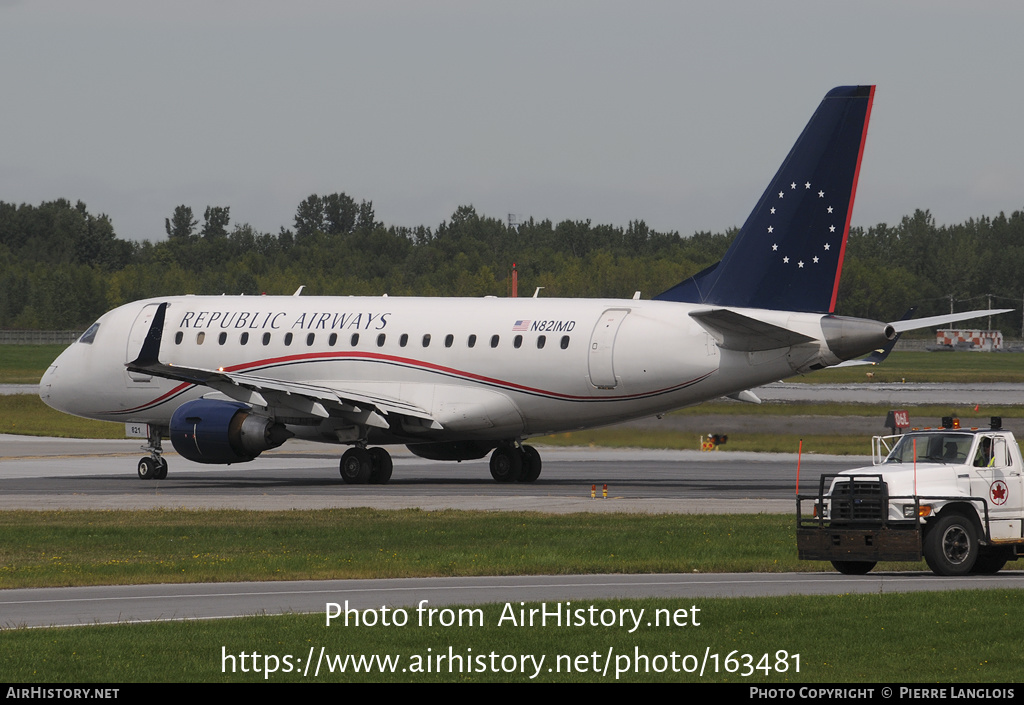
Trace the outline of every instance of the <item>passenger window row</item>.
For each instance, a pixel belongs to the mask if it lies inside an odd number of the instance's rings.
[[[339,339],[339,333],[331,332],[327,340],[328,347],[336,347]],[[387,338],[386,333],[379,333],[375,339],[376,347],[384,348]],[[453,348],[456,336],[447,333],[443,343],[445,348]],[[468,348],[476,348],[478,337],[474,333],[467,337],[466,344]],[[517,350],[523,346],[524,336],[516,334],[511,342]],[[352,333],[349,339],[350,347],[358,347],[360,340],[360,333]],[[305,346],[312,347],[316,340],[316,334],[311,332],[305,335]],[[249,332],[242,332],[237,340],[243,347],[249,343],[250,337]],[[272,340],[272,332],[263,332],[261,340],[262,346],[268,346]],[[410,336],[404,333],[399,336],[399,347],[404,348],[409,345]],[[547,336],[539,335],[536,339],[536,349],[545,349]],[[228,332],[220,332],[217,337],[217,345],[225,345],[228,340]],[[294,334],[288,331],[284,336],[284,346],[291,346],[295,340]],[[498,348],[501,336],[495,334],[490,337],[489,344],[490,348]],[[428,348],[431,344],[431,334],[423,334],[420,343],[423,348]],[[569,346],[570,336],[566,335],[559,340],[559,347],[564,350]],[[196,334],[196,345],[204,344],[207,333],[201,331]],[[184,331],[178,331],[175,336],[175,345],[181,345],[184,340]]]

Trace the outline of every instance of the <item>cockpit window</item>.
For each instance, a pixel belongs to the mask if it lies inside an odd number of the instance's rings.
[[[942,432],[907,434],[899,442],[886,459],[886,463],[913,463],[915,459],[915,447],[917,462],[940,462],[948,464],[966,464],[974,437],[973,434]]]
[[[77,342],[88,344],[92,344],[93,343],[100,324],[96,322],[89,327],[85,333],[84,332]]]

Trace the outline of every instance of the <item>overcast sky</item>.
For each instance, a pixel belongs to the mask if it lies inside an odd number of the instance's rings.
[[[189,204],[200,219],[206,205],[230,206],[232,219],[271,233],[292,225],[296,206],[306,195],[338,192],[373,201],[378,219],[390,225],[437,225],[466,203],[488,216],[582,219],[622,226],[637,218],[660,230],[718,230],[741,225],[822,97],[833,85],[878,84],[853,219],[855,226],[897,221],[917,208],[930,209],[940,224],[1024,208],[1023,3],[931,0],[868,2],[787,1],[673,2],[393,0],[342,1],[196,0],[0,0],[0,106],[0,201],[35,204],[60,197],[85,201],[92,213],[107,213],[120,237],[153,240],[165,237],[163,223],[178,204]]]

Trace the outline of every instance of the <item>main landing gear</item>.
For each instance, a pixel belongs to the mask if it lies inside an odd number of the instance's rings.
[[[147,445],[141,449],[149,451],[151,455],[141,458],[138,464],[138,478],[145,480],[166,478],[168,471],[168,461],[162,457],[161,429],[151,426]]]
[[[343,480],[348,484],[387,484],[391,478],[393,467],[393,462],[389,453],[381,447],[367,448],[356,446],[343,453],[340,463],[340,473]]]
[[[495,481],[500,483],[521,482],[534,482],[540,476],[542,465],[539,452],[531,446],[522,445],[517,447],[513,444],[504,444],[498,446],[493,452],[490,459],[490,471]]]

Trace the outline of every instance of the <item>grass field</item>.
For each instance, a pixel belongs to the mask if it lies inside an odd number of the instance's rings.
[[[61,413],[45,405],[37,395],[0,395],[0,433],[23,435],[46,436],[74,438],[95,438],[118,439],[124,438],[124,424],[99,421],[81,418]]]
[[[547,515],[539,513],[348,509],[275,512],[239,511],[20,511],[0,513],[0,588],[84,585],[243,581],[277,579],[320,579],[490,575],[705,572],[780,572],[832,570],[828,563],[796,560],[795,519],[789,515],[744,515],[687,517],[678,515],[592,514]],[[924,570],[924,563],[891,565],[886,568]]]
[[[49,365],[66,347],[62,345],[2,345],[0,349],[0,384],[36,384]]]

